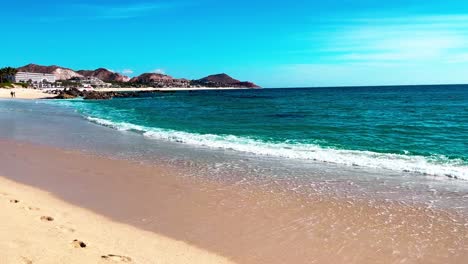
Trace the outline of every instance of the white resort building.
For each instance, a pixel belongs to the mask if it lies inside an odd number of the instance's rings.
[[[24,72],[18,72],[14,77],[13,82],[22,83],[26,83],[30,82],[35,83],[45,83],[43,82],[53,83],[57,80],[56,79],[55,75],[51,74],[38,73]]]

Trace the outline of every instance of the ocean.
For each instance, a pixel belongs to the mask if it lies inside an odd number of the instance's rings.
[[[134,132],[149,139],[175,142],[203,148],[227,150],[264,157],[274,157],[282,159],[311,161],[355,167],[379,169],[402,173],[411,173],[464,180],[468,180],[468,86],[441,86],[408,86],[278,89],[238,90],[180,92],[149,94],[142,98],[103,100],[76,100],[48,101],[48,103],[68,107],[90,122],[118,130]]]

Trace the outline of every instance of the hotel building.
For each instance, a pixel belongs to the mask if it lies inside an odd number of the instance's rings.
[[[22,83],[32,82],[33,83],[42,83],[46,82],[53,83],[57,80],[56,79],[55,75],[51,74],[38,73],[24,72],[19,72],[13,77],[13,82]]]

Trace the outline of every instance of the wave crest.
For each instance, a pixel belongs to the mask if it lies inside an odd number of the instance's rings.
[[[380,153],[368,151],[346,150],[330,148],[326,148],[313,144],[270,143],[255,139],[230,135],[199,134],[180,131],[142,126],[124,122],[113,122],[108,120],[92,117],[87,117],[87,119],[95,123],[123,131],[135,131],[141,133],[146,137],[169,141],[213,148],[227,149],[265,156],[310,160],[354,166],[385,169],[406,172],[413,172],[436,176],[444,176],[455,178],[468,180],[468,166],[461,160],[451,160],[442,156],[434,157],[414,156],[398,154]]]

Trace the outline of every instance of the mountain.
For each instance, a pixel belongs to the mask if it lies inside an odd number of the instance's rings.
[[[103,68],[99,68],[95,70],[81,70],[77,71],[77,73],[86,77],[92,77],[97,78],[105,82],[127,82],[131,79],[129,77],[119,74]]]
[[[82,75],[68,68],[66,68],[54,65],[50,66],[44,66],[33,64],[29,64],[24,66],[16,69],[19,71],[24,72],[46,73],[49,74],[54,74],[57,80],[66,80],[70,79],[74,77],[83,77]]]
[[[208,76],[200,79],[198,80],[194,80],[193,83],[204,86],[211,87],[229,87],[250,88],[260,88],[259,86],[251,82],[245,82],[235,79],[228,75],[224,73],[220,73],[222,74],[217,74]]]

